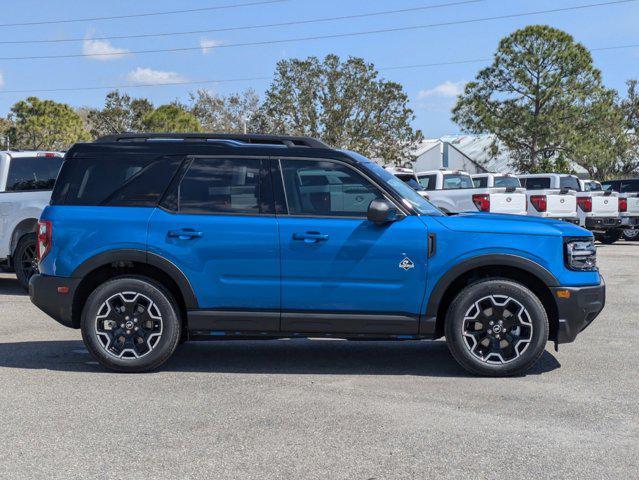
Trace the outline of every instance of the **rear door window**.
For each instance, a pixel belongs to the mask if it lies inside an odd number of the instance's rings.
[[[179,186],[178,199],[178,209],[180,213],[189,214],[256,214],[265,213],[260,205],[260,173],[262,168],[262,160],[249,158],[237,159],[205,158],[195,158]]]
[[[52,190],[59,172],[61,166],[63,162],[63,158],[58,156],[50,157],[38,156],[40,157],[14,157],[10,160],[6,186],[6,191],[14,191]]]

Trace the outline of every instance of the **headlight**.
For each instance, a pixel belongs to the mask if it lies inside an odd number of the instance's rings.
[[[592,271],[597,269],[596,258],[596,247],[593,239],[567,239],[565,242],[565,259],[566,265],[570,270],[585,271]]]

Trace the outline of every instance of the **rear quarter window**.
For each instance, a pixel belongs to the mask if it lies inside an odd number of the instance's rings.
[[[52,195],[52,204],[80,205],[91,206],[99,205],[118,206],[156,206],[182,161],[183,157],[159,157],[153,158],[137,156],[118,157],[70,158],[64,164]]]
[[[56,157],[13,157],[9,164],[9,168],[5,190],[14,192],[21,191],[46,190],[52,190],[54,185],[63,161],[62,157],[54,156]]]

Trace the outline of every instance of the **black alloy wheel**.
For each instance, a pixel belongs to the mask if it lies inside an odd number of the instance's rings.
[[[33,275],[39,273],[39,270],[37,254],[37,242],[35,234],[31,233],[23,236],[18,243],[15,250],[13,260],[13,264],[17,279],[21,286],[26,290],[28,290],[29,281]]]

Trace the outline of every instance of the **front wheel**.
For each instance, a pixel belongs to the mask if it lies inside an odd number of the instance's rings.
[[[596,233],[594,238],[604,244],[613,244],[621,238],[622,234],[621,230],[617,229],[612,229],[602,233]]]
[[[82,312],[81,329],[83,340],[88,350],[100,364],[109,369],[122,372],[141,372],[156,369],[166,361],[174,352],[180,339],[181,325],[178,307],[171,294],[161,285],[146,277],[122,276],[106,282],[95,289],[88,299]]]
[[[549,331],[547,314],[538,297],[525,286],[515,281],[490,279],[472,284],[463,289],[455,298],[451,304],[446,315],[445,330],[447,344],[455,360],[470,373],[488,376],[508,376],[520,374],[531,368],[544,351]]]
[[[35,233],[29,233],[21,237],[16,247],[13,258],[13,264],[16,276],[21,287],[28,291],[29,279],[38,272],[37,242]]]

